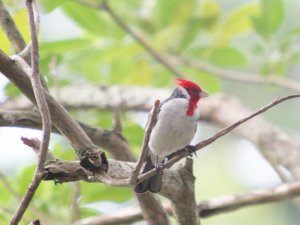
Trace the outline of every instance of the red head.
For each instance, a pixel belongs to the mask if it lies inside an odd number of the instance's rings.
[[[188,80],[177,78],[176,80],[177,84],[185,89],[188,93],[190,97],[189,108],[188,106],[187,114],[188,116],[192,116],[194,112],[194,111],[197,107],[197,104],[200,98],[209,96],[208,95],[208,94],[201,89],[200,86]]]

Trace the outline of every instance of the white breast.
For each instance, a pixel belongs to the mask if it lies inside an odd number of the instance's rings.
[[[157,156],[157,160],[161,161],[168,155],[184,147],[189,144],[193,138],[197,124],[197,121],[199,117],[199,113],[195,113],[195,115],[190,117],[186,115],[186,113],[188,106],[188,100],[183,98],[175,98],[163,104],[158,115],[156,123],[152,131],[149,142],[149,147],[152,153]]]

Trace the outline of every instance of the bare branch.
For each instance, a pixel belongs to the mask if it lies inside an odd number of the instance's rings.
[[[77,154],[81,161],[88,160],[94,168],[88,168],[99,170],[106,168],[107,164],[105,162],[105,156],[103,152],[99,152],[99,148],[94,145],[86,134],[81,128],[78,124],[67,112],[61,105],[57,103],[53,97],[44,89],[44,93],[48,103],[49,108],[51,113],[51,117],[55,126],[59,129],[62,134],[70,140]],[[26,72],[21,68],[12,60],[4,53],[0,49],[0,71],[9,79],[36,105],[36,102],[30,81]]]
[[[284,101],[291,99],[300,97],[300,94],[293,94],[295,95],[290,95],[276,99],[272,102],[253,113],[246,117],[223,129],[211,137],[202,141],[199,143],[195,145],[195,147],[196,151],[197,151],[205,147],[231,131],[240,125],[244,123],[254,117],[264,112],[278,104]],[[190,154],[185,148],[183,149],[178,150],[177,154],[164,164],[158,166],[158,168],[155,168],[139,176],[138,177],[139,182],[140,182],[149,178],[160,171],[170,167],[181,159],[189,155]]]
[[[274,202],[286,199],[289,199],[294,197],[300,195],[300,181],[295,181],[297,182],[285,183],[280,185],[272,189],[261,190],[255,191],[249,193],[232,196],[217,197],[206,201],[203,201],[198,204],[199,216],[203,217],[207,217],[212,216],[217,214],[231,211],[239,209],[253,205],[257,205],[267,203]]]
[[[165,176],[165,171],[162,186],[162,191],[159,193],[171,200],[173,211],[173,213],[176,218],[178,225],[187,225],[185,224],[194,225],[200,225],[200,221],[198,216],[197,205],[195,195],[195,178],[193,170],[193,159],[189,158],[185,158],[183,166],[179,166],[176,172],[178,174],[171,176]],[[174,180],[177,180],[176,185],[174,181]]]
[[[58,88],[54,88],[50,90],[51,95],[67,108],[78,109],[82,109],[91,108],[115,110],[116,109],[124,111],[125,110],[134,110],[149,111],[153,104],[156,99],[162,99],[167,98],[171,91],[167,89],[161,89],[148,87],[128,86],[114,85],[109,87],[107,86],[99,86],[87,84],[82,85],[72,85]],[[20,96],[12,100],[9,100],[1,105],[3,108],[16,110],[21,109],[32,109],[32,104],[25,96]],[[78,95],[78,90],[80,90],[80,95]]]
[[[12,225],[18,224],[29,205],[43,177],[44,171],[44,166],[46,159],[47,152],[50,139],[51,127],[52,127],[50,114],[46,100],[44,94],[39,71],[39,52],[38,45],[37,30],[35,22],[35,17],[33,7],[33,0],[27,0],[26,3],[29,19],[30,29],[32,45],[31,51],[32,71],[31,81],[33,90],[39,111],[41,115],[42,121],[42,125],[43,137],[38,156],[38,161],[36,169],[32,181],[20,203],[10,223]]]
[[[139,34],[126,23],[109,5],[108,0],[103,0],[102,4],[98,8],[101,10],[105,10],[111,17],[119,26],[122,29],[129,34],[155,59],[160,63],[168,70],[177,77],[182,77],[182,73],[172,66],[165,57],[164,57],[158,52],[145,40],[143,36]],[[87,5],[91,8],[91,5],[82,1],[78,1],[81,3]]]
[[[20,52],[24,49],[26,45],[24,40],[15,23],[13,19],[5,7],[2,1],[3,0],[0,0],[0,22],[2,27],[8,38],[12,44],[16,51],[16,52]]]
[[[96,86],[88,85],[75,85],[61,88],[60,95],[62,104],[73,109],[80,109],[84,108],[110,109],[119,108],[122,110],[133,110],[142,111],[149,110],[156,99],[163,99],[167,98],[171,91],[167,89],[161,89],[146,87],[120,86],[116,85],[111,87]],[[290,171],[296,178],[300,179],[299,159],[300,155],[299,150],[300,146],[300,142],[261,117],[256,118],[235,129],[234,133],[251,141],[272,164],[284,167]],[[199,104],[199,108],[201,119],[222,127],[228,126],[236,122],[236,121],[249,115],[251,111],[235,97],[223,94],[217,94],[202,100]],[[2,106],[8,108],[22,108],[31,106],[26,102],[25,103],[24,98],[17,98],[14,102],[8,102]],[[76,95],[80,87],[81,92],[80,96]],[[102,138],[102,135],[97,136]],[[262,129],[257,129],[259,127]]]
[[[151,133],[157,117],[159,105],[160,105],[160,101],[158,100],[156,100],[154,104],[153,109],[151,114],[145,131],[144,138],[140,155],[135,168],[129,181],[129,184],[132,185],[136,185],[138,174],[139,176],[140,171],[142,166],[145,161],[148,154],[148,149],[149,151],[148,145]]]
[[[176,64],[180,63],[194,68],[200,71],[205,71],[213,74],[217,76],[222,79],[232,80],[235,81],[249,83],[264,85],[275,85],[299,92],[300,90],[300,83],[295,80],[292,80],[273,74],[266,76],[266,77],[259,74],[239,71],[220,68],[214,65],[201,61],[192,59],[188,59],[182,56],[173,56],[169,57],[173,60],[176,60]]]
[[[255,205],[259,205],[264,204],[275,202],[296,197],[300,195],[300,181],[282,184],[274,188],[250,192],[245,194],[217,197],[209,199],[204,201],[200,201],[197,205],[198,212],[198,216],[202,218],[207,218],[218,214],[231,212],[236,210]],[[98,216],[86,218],[76,222],[74,225],[88,224],[107,225],[117,225],[133,223],[137,222],[143,219],[141,209],[139,208],[128,208],[125,210],[120,212],[113,215],[102,216]],[[169,215],[173,215],[172,208],[170,204],[164,204],[163,206],[166,211]]]
[[[40,173],[44,173],[44,166],[46,158],[50,137],[51,129],[52,125],[51,118],[47,102],[44,93],[40,75],[39,66],[39,55],[38,36],[35,18],[36,18],[36,14],[34,11],[34,7],[35,3],[31,0],[27,0],[26,3],[28,12],[30,27],[31,38],[32,46],[31,50],[32,72],[31,80],[32,86],[39,111],[41,116],[42,122],[42,126],[43,136],[42,141],[39,152],[39,159],[37,169]]]

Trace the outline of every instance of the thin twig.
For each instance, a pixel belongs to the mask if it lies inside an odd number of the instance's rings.
[[[293,98],[297,98],[300,97],[300,94],[292,94],[294,95],[290,95],[276,99],[272,102],[258,110],[246,117],[227,127],[221,130],[211,137],[200,142],[193,147],[195,147],[195,151],[197,151],[207,146],[234,129],[252,118],[266,111],[276,105],[282,102]],[[177,154],[168,161],[166,163],[158,165],[158,168],[155,168],[139,176],[138,177],[138,182],[142,182],[142,181],[147,179],[161,171],[172,166],[172,165],[190,154],[188,150],[187,152],[185,148],[183,149],[178,150],[178,154]]]
[[[38,37],[36,22],[36,12],[34,11],[35,7],[34,6],[35,4],[33,0],[27,0],[27,5],[29,17],[31,35],[32,47],[32,75],[31,79],[34,92],[37,103],[38,108],[40,112],[42,121],[42,127],[43,135],[42,142],[39,154],[39,158],[37,168],[39,171],[43,173],[50,137],[52,123],[51,125],[51,117],[46,99],[44,93],[39,70],[39,58]]]
[[[299,92],[300,90],[300,83],[294,80],[292,80],[273,74],[267,76],[263,76],[259,74],[239,71],[220,68],[216,66],[202,61],[191,59],[181,56],[172,56],[171,59],[179,61],[179,63],[184,64],[190,67],[192,67],[200,71],[205,71],[213,74],[223,79],[231,80],[241,82],[257,84],[264,85],[275,85]]]
[[[20,52],[24,49],[26,45],[24,40],[15,23],[13,19],[5,7],[2,1],[3,0],[0,0],[0,22],[3,29],[11,43],[16,51],[16,52]]]
[[[160,101],[158,100],[156,100],[153,107],[153,110],[150,116],[148,124],[147,124],[144,136],[144,138],[140,155],[135,168],[132,173],[132,175],[129,181],[130,186],[131,185],[135,185],[137,180],[137,178],[140,172],[140,170],[148,154],[149,149],[148,146],[149,141],[152,130],[156,120],[160,103]]]
[[[121,28],[126,32],[132,36],[146,51],[150,53],[150,55],[160,63],[168,70],[177,77],[182,77],[182,73],[172,66],[172,64],[164,57],[158,52],[145,40],[143,36],[139,34],[128,25],[110,6],[107,0],[103,0],[103,1],[99,8],[106,11],[111,17],[119,26]]]
[[[35,19],[34,5],[33,0],[27,0],[26,3],[29,19],[30,29],[32,46],[31,51],[32,73],[31,80],[32,86],[37,103],[38,108],[41,115],[42,121],[42,127],[43,135],[39,153],[37,166],[31,183],[28,188],[26,193],[22,199],[9,225],[15,225],[19,223],[22,217],[29,205],[39,185],[42,180],[44,172],[44,166],[46,159],[50,138],[51,128],[51,118],[48,106],[44,95],[43,88],[40,76],[39,69],[39,59],[37,30],[36,26]]]

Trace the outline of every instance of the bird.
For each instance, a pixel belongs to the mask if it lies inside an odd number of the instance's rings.
[[[183,148],[190,147],[190,143],[193,138],[194,137],[200,115],[199,111],[197,109],[197,105],[200,99],[209,95],[206,92],[202,90],[200,86],[189,80],[178,78],[176,80],[177,86],[169,97],[160,103],[156,119],[150,135],[148,144],[149,152],[142,174],[156,167],[160,163],[165,162],[166,159],[177,151]],[[143,193],[149,191],[153,193],[157,193],[161,191],[162,177],[162,172],[160,172],[136,185],[134,189],[136,193]],[[149,114],[149,119],[153,110],[153,108]]]

